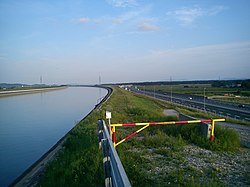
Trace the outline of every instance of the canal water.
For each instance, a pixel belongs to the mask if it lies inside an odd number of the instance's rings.
[[[23,95],[4,97],[0,97],[0,186],[7,186],[45,153],[61,138],[92,110],[100,99],[107,94],[107,90],[98,88],[82,87],[69,87],[69,88],[53,91]]]

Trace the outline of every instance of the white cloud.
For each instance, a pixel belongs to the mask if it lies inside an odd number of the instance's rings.
[[[186,25],[191,24],[199,17],[200,17],[204,15],[204,11],[200,8],[199,7],[196,7],[192,8],[185,8],[179,9],[175,11],[174,12],[174,13],[176,17],[182,24]]]
[[[85,24],[90,22],[91,20],[88,18],[82,17],[84,18],[79,18],[79,23]]]
[[[227,9],[227,7],[223,6],[216,6],[206,11],[206,14],[209,16],[214,16]]]
[[[116,24],[121,24],[127,21],[132,21],[130,20],[135,21],[137,19],[138,19],[148,12],[151,8],[150,6],[147,6],[143,7],[135,11],[129,11],[118,16],[119,17],[113,18],[113,23]]]
[[[174,11],[167,12],[167,16],[171,16],[178,20],[179,21],[181,25],[186,26],[193,24],[198,18],[208,16],[214,16],[218,14],[226,9],[226,7],[222,6],[217,6],[207,9],[202,8],[198,6],[194,6],[192,7],[186,7],[180,8]]]
[[[108,3],[115,7],[122,7],[122,8],[126,7],[135,6],[137,4],[136,0],[107,0]]]
[[[159,27],[150,23],[147,23],[145,22],[138,25],[138,30],[141,31],[156,31],[160,29]]]

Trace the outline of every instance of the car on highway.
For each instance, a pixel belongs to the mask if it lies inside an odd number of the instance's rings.
[[[245,108],[245,105],[243,104],[239,104],[238,107],[243,108]]]

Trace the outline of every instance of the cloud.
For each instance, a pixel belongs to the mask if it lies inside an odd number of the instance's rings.
[[[176,20],[177,18],[181,23],[185,25],[192,24],[197,18],[202,16],[204,15],[204,11],[200,8],[199,7],[195,7],[193,8],[185,8],[179,9],[174,11],[174,15],[176,16]]]
[[[138,25],[138,30],[141,31],[156,31],[160,29],[159,27],[150,23],[147,23],[145,22]]]
[[[150,6],[147,6],[143,7],[135,11],[129,11],[120,15],[117,17],[113,19],[113,23],[116,24],[121,24],[127,21],[131,21],[129,20],[135,21],[135,20],[140,18],[140,17],[148,12],[150,12],[148,11],[152,8]]]
[[[87,24],[91,23],[98,24],[104,22],[105,22],[106,18],[102,17],[98,18],[94,19],[96,18],[91,19],[93,18],[84,17],[76,19],[76,22],[82,24]],[[75,21],[74,19],[73,21]]]
[[[137,4],[136,0],[107,0],[108,3],[115,7],[119,7],[123,8],[127,7],[134,6]]]
[[[85,24],[90,22],[91,20],[88,18],[82,17],[84,18],[79,18],[78,22],[79,20],[79,23]]]
[[[207,9],[202,8],[198,6],[195,6],[191,7],[185,7],[177,9],[174,11],[167,12],[167,16],[171,16],[173,17],[180,22],[181,25],[186,26],[193,24],[198,18],[203,17],[210,16],[214,16],[218,14],[226,9],[226,7],[222,6],[217,6]]]
[[[227,7],[223,6],[216,6],[206,11],[206,14],[209,16],[214,16],[227,9]]]

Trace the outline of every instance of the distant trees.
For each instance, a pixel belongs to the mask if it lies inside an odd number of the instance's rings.
[[[226,82],[224,81],[215,81],[210,85],[213,87],[225,87],[226,86]]]
[[[221,80],[213,81],[211,85],[213,87],[217,87],[232,88],[250,88],[249,86],[250,82],[249,83],[250,79],[248,80]]]
[[[250,79],[242,81],[241,86],[243,88],[250,88]]]

